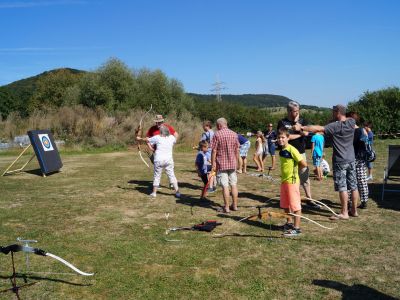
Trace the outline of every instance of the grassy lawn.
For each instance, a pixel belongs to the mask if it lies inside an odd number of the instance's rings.
[[[28,172],[0,178],[0,245],[12,244],[20,237],[39,240],[37,246],[66,259],[84,271],[97,273],[92,277],[56,273],[73,273],[68,268],[50,258],[30,255],[30,270],[43,273],[26,273],[24,253],[15,254],[19,276],[18,283],[38,281],[38,283],[20,291],[21,299],[297,299],[382,299],[400,296],[400,234],[400,203],[397,195],[388,193],[384,202],[380,200],[383,168],[387,160],[387,144],[400,144],[398,140],[376,141],[378,157],[375,165],[374,181],[370,184],[371,198],[367,210],[360,210],[360,217],[348,221],[332,222],[328,220],[329,211],[304,208],[303,215],[335,229],[327,230],[302,220],[303,235],[297,239],[281,238],[282,219],[273,219],[271,224],[258,221],[236,222],[241,218],[258,213],[254,206],[263,204],[267,199],[279,195],[279,183],[260,178],[239,174],[239,210],[226,216],[215,211],[223,203],[220,190],[203,203],[199,201],[201,182],[194,171],[194,152],[175,152],[176,174],[181,185],[182,199],[176,200],[166,185],[168,180],[163,176],[164,185],[155,200],[148,197],[153,172],[143,164],[135,151],[84,154],[68,153],[62,154],[64,166],[62,172],[43,178],[37,174],[38,163],[32,162],[28,167]],[[312,181],[313,198],[321,200],[335,209],[339,208],[338,194],[333,191],[332,177],[322,182]],[[215,219],[224,223],[212,233],[181,231],[165,234],[166,227],[192,225],[208,219]],[[10,288],[11,256],[0,255],[0,290]],[[15,156],[0,154],[0,170],[4,170]],[[278,200],[271,200],[269,206],[279,211]],[[213,233],[227,232],[227,237],[213,237]],[[0,299],[14,299],[11,294],[0,294]],[[279,172],[274,170],[273,176],[279,181]],[[168,225],[165,216],[169,212]]]

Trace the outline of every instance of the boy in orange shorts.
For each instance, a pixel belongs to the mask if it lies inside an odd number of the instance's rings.
[[[294,225],[292,222],[292,218],[288,217],[287,222],[284,226],[284,236],[297,236],[301,234],[300,225],[301,205],[301,197],[299,188],[300,184],[298,168],[304,172],[307,170],[307,164],[302,156],[297,149],[288,143],[289,139],[289,132],[284,128],[279,130],[277,139],[278,145],[282,148],[279,153],[281,170],[281,180],[280,207],[284,209],[286,213],[293,213],[300,216],[294,217]]]

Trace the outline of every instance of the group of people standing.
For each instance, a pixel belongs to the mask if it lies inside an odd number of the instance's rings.
[[[361,142],[369,138],[367,129],[357,127],[358,115],[354,113],[346,115],[346,108],[341,105],[333,106],[332,115],[334,121],[325,126],[313,125],[308,125],[307,121],[300,117],[300,104],[292,100],[287,106],[287,116],[278,122],[277,131],[273,130],[273,124],[268,124],[268,129],[265,133],[257,132],[256,149],[254,156],[258,171],[264,171],[264,160],[267,153],[271,155],[271,169],[275,169],[276,160],[275,155],[276,143],[279,147],[281,182],[280,206],[286,211],[298,215],[293,220],[289,216],[284,228],[284,236],[296,236],[301,234],[300,223],[301,208],[300,185],[302,187],[308,200],[307,204],[315,209],[320,207],[312,201],[311,188],[306,153],[306,137],[311,133],[315,133],[311,139],[312,147],[313,164],[316,168],[317,179],[321,181],[323,174],[321,165],[323,161],[324,137],[331,139],[333,150],[332,158],[334,187],[339,194],[339,198],[341,202],[341,213],[330,217],[333,220],[343,220],[358,216],[357,204],[361,194],[361,203],[360,208],[366,208],[368,199],[368,189],[366,173],[366,162],[362,155],[363,148]],[[209,120],[203,123],[204,132],[201,138],[195,162],[196,169],[205,186],[210,185],[208,192],[214,192],[217,184],[222,188],[224,204],[223,209],[224,214],[238,209],[238,202],[237,173],[247,172],[247,154],[250,147],[250,141],[243,136],[229,129],[227,119],[219,118],[216,122],[217,132],[212,131],[212,124]],[[174,187],[177,197],[180,197],[178,185],[173,169],[172,148],[178,135],[176,131],[169,125],[165,124],[162,116],[158,115],[156,119],[156,125],[148,131],[146,138],[137,137],[138,140],[145,140],[155,152],[154,159],[154,175],[152,196],[155,197],[160,181],[161,171],[165,168],[170,182]],[[216,181],[208,183],[211,178],[210,174],[216,174]]]

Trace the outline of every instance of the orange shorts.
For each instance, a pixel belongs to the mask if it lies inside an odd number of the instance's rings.
[[[301,210],[301,198],[300,193],[299,186],[298,182],[297,184],[281,183],[280,194],[280,207],[285,209],[289,209],[292,213],[293,212]]]

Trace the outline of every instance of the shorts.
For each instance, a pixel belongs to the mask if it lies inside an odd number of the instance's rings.
[[[298,182],[297,184],[281,183],[280,192],[280,207],[284,209],[288,209],[292,212],[298,211],[301,210],[301,199],[299,186]]]
[[[373,163],[371,162],[366,162],[366,165],[368,169],[372,169],[373,167]]]
[[[317,156],[313,156],[313,165],[316,167],[320,167],[321,163],[322,157]]]
[[[239,149],[240,156],[243,157],[247,157],[248,152],[250,148],[250,141],[247,141],[247,142],[241,145]]]
[[[236,186],[237,184],[237,179],[236,170],[225,170],[223,171],[218,171],[217,177],[217,181],[219,185],[225,187],[232,186]]]
[[[341,192],[346,191],[352,191],[357,190],[357,182],[355,162],[350,162],[352,163],[334,163],[333,166],[333,174],[335,191]]]
[[[269,145],[268,143],[268,151],[271,156],[275,155],[275,151],[276,147],[274,143],[270,143]]]

